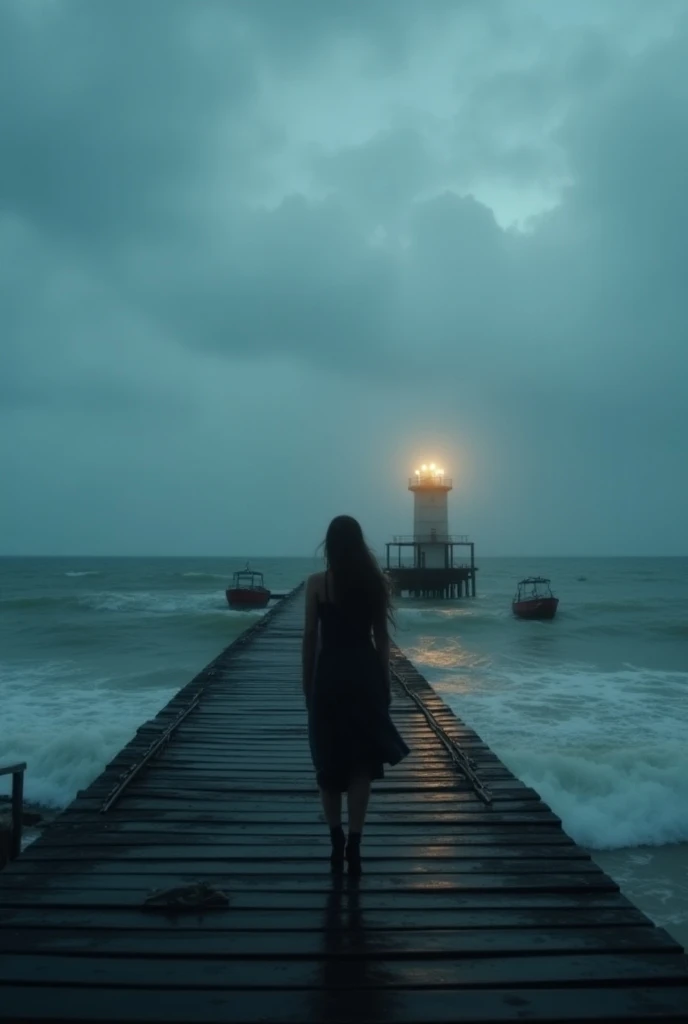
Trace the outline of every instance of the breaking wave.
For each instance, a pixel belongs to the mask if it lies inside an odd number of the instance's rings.
[[[251,614],[264,614],[263,610],[253,610],[249,613],[229,609],[223,590],[209,592],[161,591],[107,591],[91,592],[79,595],[22,597],[0,599],[0,609],[8,611],[24,611],[39,614],[43,612],[59,613],[135,613],[154,616],[167,615],[221,614],[225,616],[239,616],[242,620]]]
[[[0,747],[4,760],[29,763],[25,784],[26,800],[49,807],[62,807],[71,801],[79,790],[89,785],[109,761],[132,737],[139,726],[155,714],[169,700],[183,680],[176,680],[174,672],[167,670],[149,679],[146,686],[141,679],[128,687],[122,678],[90,677],[71,662],[51,662],[38,667],[14,668],[0,666],[0,696],[3,712],[0,722]],[[7,779],[0,779],[3,784],[0,793],[9,791]]]
[[[564,752],[515,750],[505,758],[516,774],[540,793],[545,801],[560,815],[567,831],[579,843],[592,849],[609,850],[640,846],[659,846],[688,841],[688,755],[685,740],[660,745],[610,746],[603,750],[583,748]]]
[[[556,670],[508,670],[471,663],[444,664],[430,648],[425,658],[422,647],[413,653],[455,712],[484,738],[518,778],[534,788],[562,819],[566,831],[579,843],[593,849],[605,850],[688,842],[688,673],[655,671],[628,665],[622,671],[603,672],[596,668],[570,665]]]
[[[198,593],[178,591],[136,591],[132,592],[105,592],[88,597],[88,605],[95,610],[106,613],[141,614],[150,616],[201,615],[220,615],[224,618],[231,617],[244,622],[254,616],[258,617],[264,615],[268,609],[241,611],[229,609],[223,591]]]

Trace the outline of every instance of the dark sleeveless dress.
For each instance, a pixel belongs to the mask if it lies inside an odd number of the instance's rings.
[[[327,599],[319,604],[320,645],[309,705],[309,737],[311,753],[319,787],[329,791],[346,791],[352,781],[364,777],[374,780],[384,778],[384,764],[395,765],[411,752],[390,718],[385,674],[371,635],[371,624],[363,613],[343,609]]]

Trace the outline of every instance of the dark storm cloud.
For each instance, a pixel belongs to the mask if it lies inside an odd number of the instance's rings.
[[[342,36],[400,52],[411,42],[413,29],[423,17],[424,5],[417,0],[380,1],[359,8],[348,3],[307,0],[251,2],[212,0],[197,5],[184,0],[120,0],[116,3],[64,0],[32,6],[11,0],[0,7],[0,122],[3,145],[0,186],[4,206],[64,236],[164,232],[189,196],[184,192],[215,157],[212,147],[219,135],[238,144],[229,168],[227,189],[237,189],[257,172],[252,159],[278,140],[260,127],[261,114],[255,103],[263,59],[283,53],[292,67],[304,52],[317,61],[327,43]],[[447,13],[452,4],[437,3],[432,21]],[[254,123],[246,130],[246,116]]]
[[[293,195],[266,209],[243,203],[244,191],[284,139],[258,100],[262,73],[275,47],[292,60],[319,60],[324,47],[355,38],[378,47],[383,37],[405,53],[413,46],[412,29],[476,7],[422,4],[377,2],[356,16],[348,4],[280,3],[191,5],[174,0],[99,4],[70,0],[29,19],[15,3],[1,8],[3,91],[15,101],[2,105],[7,157],[0,167],[0,191],[5,209],[34,228],[39,256],[41,233],[80,260],[82,272],[113,282],[105,305],[121,300],[185,345],[235,355],[293,353],[319,364],[373,371],[391,355],[411,376],[427,350],[446,366],[453,362],[499,386],[501,376],[521,386],[551,374],[554,390],[589,380],[589,358],[595,358],[595,377],[619,376],[632,388],[656,374],[675,379],[674,362],[648,358],[648,350],[683,359],[680,341],[688,326],[679,271],[688,207],[684,188],[688,118],[682,63],[688,51],[685,33],[637,58],[622,57],[599,32],[576,32],[557,42],[557,51],[520,70],[498,71],[467,94],[452,129],[453,147],[448,157],[434,154],[422,131],[409,124],[383,129],[361,144],[314,154],[309,167],[324,198]],[[481,203],[441,189],[443,179],[497,173],[507,182],[537,181],[539,168],[547,168],[546,148],[565,163],[572,180],[561,205],[524,236],[504,231]],[[6,297],[11,336],[20,336],[28,292],[27,280]],[[221,207],[205,201],[215,162],[222,161]],[[535,130],[557,114],[565,118],[557,134]]]
[[[252,216],[237,200],[269,181],[264,161],[283,140],[281,127],[258,104],[261,72],[278,51],[292,67],[309,54],[316,63],[341,34],[401,58],[424,14],[422,3],[382,3],[364,7],[355,19],[349,4],[212,2],[193,5],[181,0],[155,0],[94,4],[84,0],[28,5],[13,0],[0,7],[0,131],[3,141],[0,187],[7,250],[19,227],[29,234],[8,257],[19,260],[21,272],[4,281],[4,400],[33,401],[44,391],[31,369],[63,361],[53,315],[54,291],[67,261],[101,294],[103,320],[116,314],[118,301],[137,303],[142,313],[190,343],[232,352],[319,349],[335,362],[352,337],[378,332],[386,269],[377,255],[367,252],[336,204],[313,207],[296,196],[270,216],[257,210]],[[232,208],[220,246],[208,252],[215,215],[202,216],[201,207],[215,168],[226,203]],[[102,283],[119,279],[120,294],[105,295]],[[450,5],[438,4],[430,21],[446,15]],[[142,272],[135,256],[142,251],[146,269]],[[78,334],[79,308],[75,309],[74,334]]]
[[[74,237],[95,244],[99,240],[155,230],[164,232],[179,203],[179,192],[208,157],[208,148],[220,114],[228,115],[248,99],[256,77],[248,54],[231,35],[218,42],[201,18],[195,23],[192,6],[182,0],[121,0],[117,3],[93,3],[77,0],[32,6],[11,0],[0,7],[0,127],[4,155],[0,165],[0,194],[4,207],[68,241]]]

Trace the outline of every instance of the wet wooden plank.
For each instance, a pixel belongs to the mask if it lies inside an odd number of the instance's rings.
[[[260,765],[254,769],[244,762],[240,769],[226,766],[220,768],[206,767],[202,771],[194,772],[194,783],[203,786],[220,784],[226,791],[243,790],[266,790],[272,792],[295,785],[302,789],[313,790],[312,777],[312,766],[306,764],[295,766],[276,765],[267,771]],[[431,766],[426,766],[426,770],[397,771],[390,777],[379,781],[376,788],[377,793],[429,791],[454,791],[467,788],[469,784],[458,779],[455,772],[448,767],[442,771],[433,771]],[[189,765],[170,766],[160,762],[156,763],[155,784],[160,787],[187,787],[192,783],[188,775]],[[481,773],[489,782],[490,788],[497,793],[503,790],[517,791],[521,794],[528,789],[524,784],[514,779],[504,770],[489,773],[481,769]]]
[[[84,823],[51,830],[50,848],[43,845],[26,851],[25,856],[62,856],[61,849],[70,851],[66,856],[93,846],[128,846],[163,845],[224,846],[234,851],[237,846],[279,844],[280,848],[306,844],[329,850],[330,841],[322,822],[293,824],[287,829],[278,824],[231,825],[178,823],[174,825],[161,824],[155,831],[150,822],[125,820],[99,829],[91,829]],[[539,852],[542,846],[553,855],[589,856],[554,825],[549,829],[522,826],[518,831],[509,826],[480,827],[454,824],[451,829],[439,823],[434,826],[392,825],[366,828],[366,850],[370,855],[380,846],[388,851],[390,840],[401,853],[408,845],[420,853],[426,848],[453,845],[460,856],[474,845],[492,851],[501,846],[530,847],[533,856],[550,855]]]
[[[287,830],[301,825],[311,827],[322,818],[320,811],[308,807],[312,800],[305,800],[301,809],[289,812],[255,811],[243,808],[235,811],[225,811],[225,801],[218,801],[209,809],[170,808],[167,802],[153,808],[144,801],[137,801],[136,796],[130,796],[117,812],[118,819],[133,822],[158,822],[188,824],[277,825]],[[513,810],[498,812],[469,805],[454,804],[451,811],[420,810],[412,815],[393,809],[377,810],[374,802],[366,820],[366,835],[376,826],[394,825],[403,828],[415,829],[429,827],[446,828],[470,825],[487,829],[499,825],[520,831],[524,826],[547,829],[560,825],[558,817],[552,813],[532,810],[526,812]],[[95,800],[89,810],[64,817],[66,821],[102,821],[97,815],[101,803]]]
[[[140,956],[148,958],[154,948],[163,951],[165,957],[275,960],[319,959],[326,956],[359,957],[412,960],[418,958],[560,956],[567,954],[614,955],[631,951],[635,953],[678,953],[681,947],[662,930],[650,927],[598,928],[587,927],[569,928],[506,929],[490,928],[446,930],[413,929],[410,936],[402,929],[375,929],[366,918],[358,922],[342,909],[327,922],[318,921],[312,930],[279,931],[265,921],[262,930],[185,930],[178,925],[173,929],[133,929],[131,933],[103,926],[87,930],[34,928],[18,932],[17,925],[0,931],[0,955],[46,954],[123,957]],[[678,956],[679,978],[685,974],[686,963]]]
[[[118,905],[109,908],[79,907],[22,906],[11,908],[0,907],[0,927],[14,930],[12,941],[18,943],[28,930],[41,929],[88,930],[107,929],[108,935],[121,930],[138,936],[167,929],[177,934],[195,934],[199,932],[228,934],[256,932],[260,935],[275,930],[280,932],[311,931],[329,927],[341,927],[341,921],[332,922],[327,906],[318,908],[298,906],[241,909],[234,899],[228,912],[191,915],[165,915],[147,914]],[[573,929],[595,930],[604,933],[610,928],[623,928],[625,934],[633,928],[644,932],[637,948],[651,948],[660,933],[641,912],[632,907],[595,905],[594,925],[590,907],[567,906],[562,899],[559,906],[497,907],[481,906],[471,909],[449,907],[446,902],[434,910],[422,904],[412,910],[397,905],[400,898],[391,905],[376,909],[366,900],[365,927],[372,930],[441,932],[447,930],[471,929],[496,930],[554,929],[568,933]],[[348,913],[349,903],[344,903],[340,913]]]
[[[600,910],[631,908],[629,901],[616,890],[574,890],[570,892],[540,892],[512,890],[490,891],[418,886],[412,889],[382,891],[371,889],[364,894],[366,911],[406,911],[418,914],[424,911],[461,910],[479,911],[492,910],[580,910],[588,915],[588,920],[594,923]],[[120,909],[128,908],[140,912],[143,902],[152,889],[147,885],[128,890],[66,886],[55,880],[44,880],[39,884],[10,887],[0,893],[0,908],[33,908],[40,907]],[[332,889],[324,889],[318,892],[267,888],[263,890],[230,890],[230,910],[252,909],[259,910],[313,909],[325,913],[332,895]],[[197,915],[205,920],[221,920],[217,913]],[[173,915],[176,920],[190,921],[189,915]]]
[[[202,877],[250,877],[256,875],[280,875],[287,878],[309,874],[316,877],[326,875],[331,886],[331,871],[327,857],[321,852],[311,853],[305,857],[288,857],[273,849],[271,856],[249,859],[223,858],[210,849],[202,860],[197,850],[185,858],[177,859],[157,857],[128,856],[122,849],[109,852],[99,858],[69,858],[24,857],[13,878],[47,874],[53,877],[78,874],[92,878],[104,875],[193,874]],[[454,875],[537,874],[545,883],[551,875],[580,884],[580,875],[585,876],[584,884],[607,884],[607,877],[592,859],[542,859],[526,857],[501,857],[471,858],[423,856],[402,858],[388,851],[386,855],[366,856],[366,877],[368,883],[382,875],[430,875],[434,876]]]
[[[215,800],[208,794],[200,793],[196,796],[174,793],[145,795],[137,789],[136,794],[128,799],[128,805],[134,810],[154,811],[159,810],[216,812],[219,806],[236,808],[235,813],[241,815],[243,820],[249,820],[263,809],[265,814],[278,815],[280,819],[288,821],[292,812],[298,817],[313,816],[303,805],[317,803],[317,791],[309,791],[289,795],[255,794],[236,795],[231,802],[219,794]],[[534,800],[495,800],[489,810],[476,798],[458,790],[446,799],[409,799],[405,797],[381,799],[378,793],[375,814],[396,814],[402,816],[423,816],[435,818],[440,813],[460,813],[463,807],[468,812],[493,815],[497,813],[516,813],[538,815],[551,821],[553,817],[545,804]],[[76,810],[99,811],[107,787],[103,787],[101,796],[76,798],[73,805]]]
[[[302,1024],[306,1021],[346,1024],[419,1024],[502,1024],[506,1022],[523,1021],[601,1024],[606,1021],[625,1022],[669,1021],[684,1024],[688,1019],[682,992],[676,985],[644,985],[579,987],[505,988],[500,990],[460,988],[432,990],[409,987],[402,992],[355,985],[346,991],[323,984],[316,990],[224,991],[212,990],[208,999],[200,999],[198,990],[176,990],[145,988],[135,990],[101,986],[94,987],[30,986],[15,983],[2,987],[3,1014],[9,1022],[43,1024],[57,1020],[108,1024],[218,1024]],[[65,1006],[65,991],[69,992],[69,1011]]]
[[[249,861],[323,860],[324,854],[329,855],[330,846],[329,837],[312,837],[307,843],[297,837],[281,837],[278,843],[260,844],[254,837],[248,842],[224,843],[216,837],[190,839],[187,845],[179,845],[179,837],[161,845],[159,836],[128,836],[125,843],[112,841],[121,837],[101,837],[101,843],[81,842],[76,836],[70,844],[52,842],[50,849],[44,846],[25,852],[22,863],[41,861],[48,865],[61,861],[77,862],[122,859],[129,861],[151,860],[157,862],[211,859],[216,860]],[[573,844],[545,845],[516,845],[512,842],[505,844],[474,845],[447,839],[442,843],[430,838],[426,843],[396,842],[393,847],[394,860],[427,859],[435,863],[441,860],[457,861],[480,860],[533,860],[591,862],[589,855]],[[366,841],[367,863],[390,859],[390,841],[374,841],[369,836]]]
[[[213,802],[216,793],[234,803],[249,800],[257,806],[267,803],[301,801],[305,795],[317,800],[319,791],[310,778],[302,777],[282,778],[278,781],[254,781],[235,779],[220,780],[201,774],[198,779],[185,776],[179,779],[157,776],[136,788],[139,798],[195,800]],[[452,804],[456,801],[481,805],[469,783],[450,779],[443,783],[402,784],[387,782],[377,786],[376,798],[381,807],[401,803],[410,808],[417,804],[425,805],[429,799],[435,805]],[[527,801],[545,808],[537,793],[526,786],[516,784],[495,790],[495,804],[515,803],[528,810]],[[92,788],[93,798],[98,799],[107,795],[108,788],[106,784]],[[173,788],[174,798],[169,794]]]
[[[417,959],[394,957],[379,958],[366,952],[364,945],[357,945],[353,956],[343,955],[348,944],[364,936],[333,936],[328,951],[315,958],[228,958],[219,953],[217,959],[155,956],[135,957],[20,955],[4,954],[0,962],[0,984],[123,986],[135,989],[142,986],[167,989],[230,990],[280,988],[348,990],[356,986],[376,988],[445,988],[557,985],[566,984],[653,983],[659,981],[688,982],[688,966],[684,958],[675,954],[636,953],[556,956],[474,957]]]
[[[233,893],[244,890],[307,892],[329,892],[332,886],[327,864],[320,872],[287,871],[283,868],[273,873],[265,869],[249,873],[239,873],[233,865],[219,863],[211,870],[195,871],[187,865],[175,872],[158,867],[157,871],[117,872],[101,865],[82,871],[39,872],[27,870],[3,873],[9,877],[1,879],[0,893],[15,889],[18,885],[38,887],[46,881],[67,888],[115,889],[127,891],[176,886],[201,880],[230,886]],[[466,873],[442,874],[419,865],[415,873],[382,871],[379,875],[369,870],[360,885],[361,892],[424,891],[440,889],[447,897],[453,892],[482,891],[508,891],[565,893],[579,891],[617,891],[618,885],[602,873],[551,873],[534,872]]]

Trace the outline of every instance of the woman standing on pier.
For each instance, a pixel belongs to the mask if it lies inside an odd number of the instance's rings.
[[[308,578],[306,590],[306,612],[303,642],[303,686],[308,708],[311,752],[332,842],[331,864],[334,870],[342,871],[345,857],[351,875],[361,874],[360,843],[370,794],[371,782],[384,776],[383,764],[395,765],[410,752],[392,722],[388,711],[391,699],[389,662],[390,648],[388,629],[390,606],[386,582],[364,539],[360,524],[350,516],[338,516],[330,522],[325,541],[327,569]],[[349,834],[347,843],[342,826],[342,793],[347,792]]]

